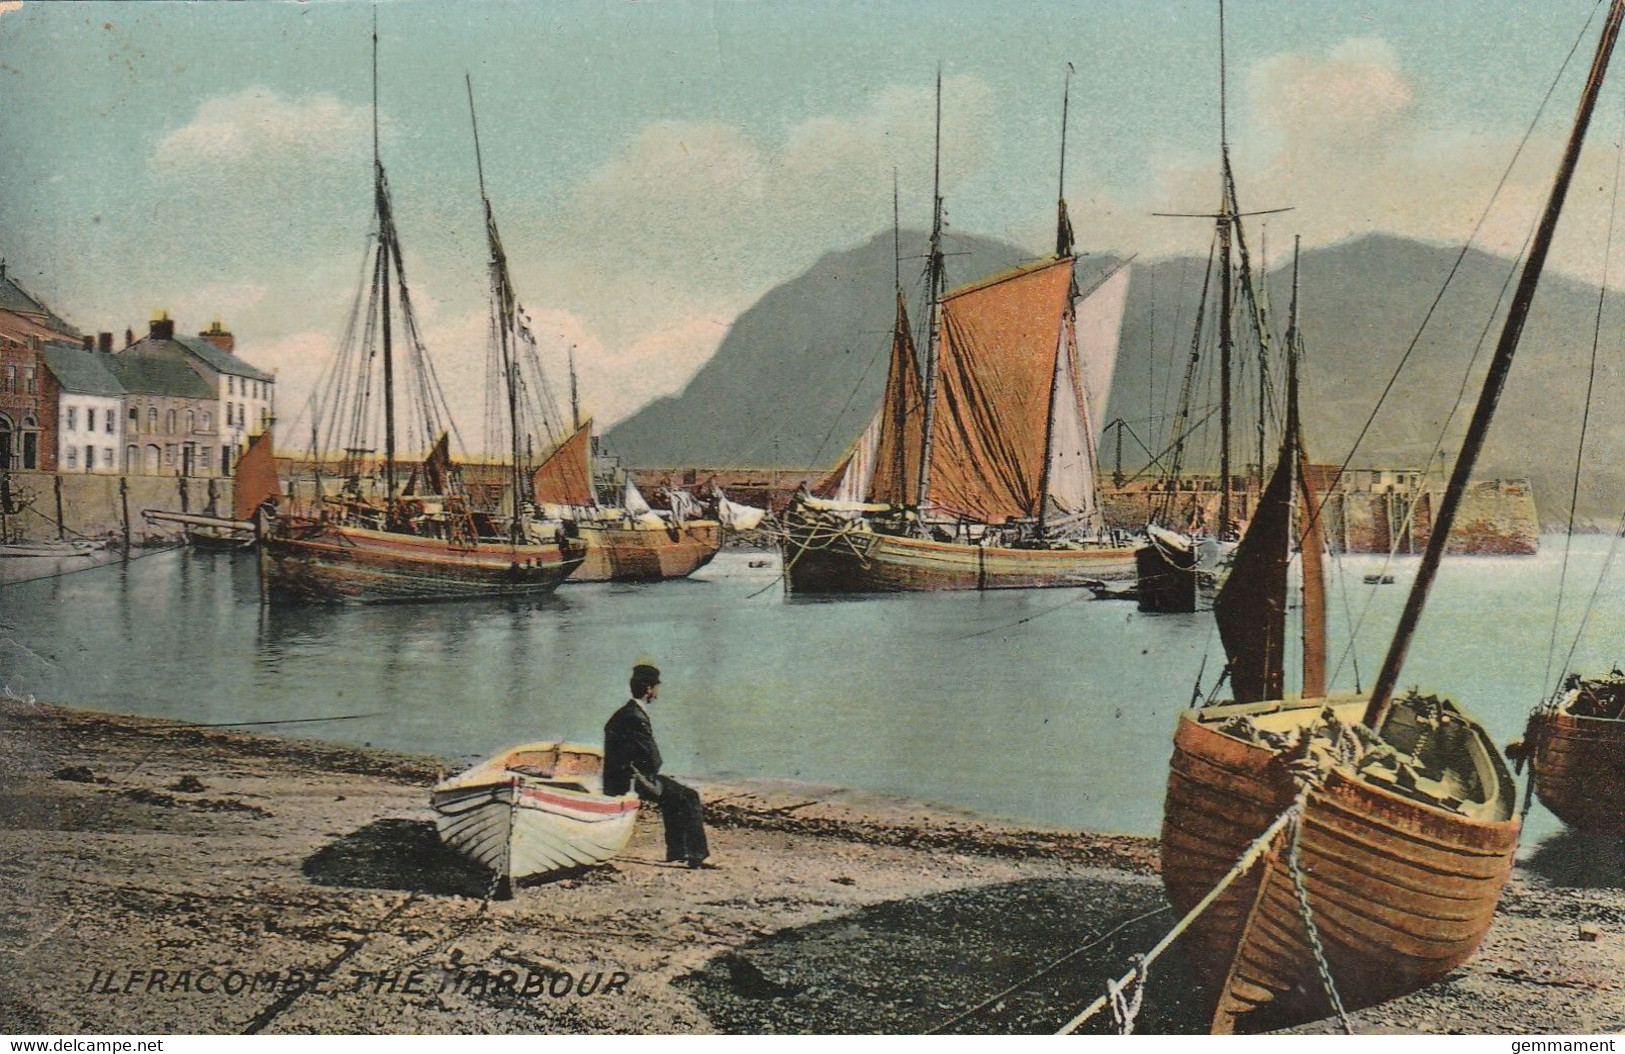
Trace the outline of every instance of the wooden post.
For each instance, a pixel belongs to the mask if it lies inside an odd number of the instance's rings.
[[[128,498],[128,485],[126,477],[120,476],[119,489],[121,499],[123,538],[123,553],[124,559],[129,560],[131,547],[131,528]]]
[[[53,478],[58,538],[59,541],[65,540],[65,521],[62,482],[61,473],[54,473]]]

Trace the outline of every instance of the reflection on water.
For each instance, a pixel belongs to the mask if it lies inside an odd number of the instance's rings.
[[[252,557],[172,552],[77,573],[0,586],[0,681],[16,691],[88,708],[200,721],[263,721],[378,713],[368,720],[295,726],[290,733],[472,760],[510,742],[559,737],[597,743],[606,716],[625,698],[627,670],[637,657],[654,657],[666,673],[654,720],[671,770],[699,776],[738,775],[797,779],[914,796],[1043,824],[1148,833],[1158,830],[1172,726],[1199,678],[1211,686],[1222,664],[1210,615],[1144,616],[1130,604],[1093,600],[1086,590],[971,592],[784,601],[776,563],[756,568],[762,554],[724,553],[692,579],[651,585],[571,584],[542,599],[344,608],[262,606]],[[1445,691],[1486,721],[1498,743],[1514,738],[1548,682],[1546,645],[1561,551],[1552,543],[1539,558],[1447,561],[1402,682]],[[1399,565],[1395,586],[1363,585],[1380,560],[1354,557],[1333,597],[1332,640],[1359,621],[1360,642],[1338,674],[1338,688],[1369,687],[1414,565]],[[1625,618],[1625,599],[1605,589],[1576,668],[1603,669],[1620,657],[1609,648]],[[1583,583],[1602,563],[1605,539],[1581,539],[1568,580]],[[1559,829],[1536,804],[1525,846]],[[1575,618],[1568,617],[1557,637],[1566,650]]]

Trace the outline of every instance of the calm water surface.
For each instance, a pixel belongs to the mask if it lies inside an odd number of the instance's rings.
[[[178,551],[55,577],[0,585],[0,682],[18,694],[93,709],[205,722],[251,722],[367,713],[363,720],[288,726],[284,733],[472,760],[514,741],[559,737],[598,743],[607,715],[625,699],[627,668],[640,655],[658,659],[665,679],[653,716],[669,770],[693,775],[786,778],[906,795],[1048,826],[1151,834],[1158,830],[1171,731],[1200,674],[1209,685],[1222,664],[1210,615],[1151,616],[1078,590],[923,594],[823,601],[785,600],[766,553],[724,553],[692,579],[651,585],[568,585],[547,600],[332,609],[263,607],[253,559]],[[1498,744],[1520,735],[1526,713],[1546,689],[1553,602],[1562,561],[1560,539],[1548,538],[1538,558],[1451,560],[1443,570],[1401,683],[1448,693],[1485,720]],[[1369,686],[1414,571],[1414,561],[1395,562],[1395,585],[1363,585],[1382,558],[1346,558],[1330,612],[1335,644],[1359,621],[1358,645],[1334,675],[1337,687]],[[1625,600],[1616,575],[1606,582],[1577,656],[1577,669],[1601,670],[1620,659]],[[1577,539],[1568,577],[1569,611],[1559,635],[1559,665],[1607,552],[1607,538]],[[1559,826],[1537,803],[1524,838],[1526,849]]]

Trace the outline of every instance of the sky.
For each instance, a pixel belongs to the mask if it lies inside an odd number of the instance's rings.
[[[1032,0],[1002,3],[911,0],[639,0],[382,0],[378,3],[380,132],[414,299],[455,413],[480,413],[486,326],[485,249],[464,75],[475,89],[488,192],[545,361],[562,373],[566,348],[576,347],[583,408],[605,426],[684,386],[747,306],[818,260],[890,230],[895,170],[906,228],[929,226],[933,82],[943,75],[942,182],[950,231],[1004,239],[1042,253],[1053,237],[1063,80],[1071,72],[1066,191],[1081,250],[1160,256],[1206,252],[1209,232],[1198,222],[1151,215],[1217,207],[1219,122],[1218,8],[1214,0]],[[350,2],[70,4],[0,1],[0,255],[23,284],[84,331],[143,329],[158,309],[194,333],[219,316],[253,364],[278,371],[280,416],[295,415],[341,335],[359,284],[372,214],[371,4]],[[1298,234],[1312,247],[1379,230],[1458,246],[1469,237],[1588,20],[1584,40],[1477,237],[1483,248],[1516,252],[1541,205],[1603,14],[1595,0],[1232,0],[1226,9],[1228,128],[1243,208],[1293,208],[1265,219],[1272,252]],[[1623,91],[1605,99],[1577,185],[1589,192],[1553,253],[1553,267],[1594,281],[1602,276],[1613,177]]]

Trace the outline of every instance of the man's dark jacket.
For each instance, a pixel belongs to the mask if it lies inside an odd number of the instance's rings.
[[[654,779],[661,767],[662,761],[648,714],[637,702],[630,700],[612,715],[605,727],[605,760],[603,782],[603,793],[611,796],[626,794],[634,787],[634,772],[647,780],[640,790],[646,796],[659,795],[659,782]]]

